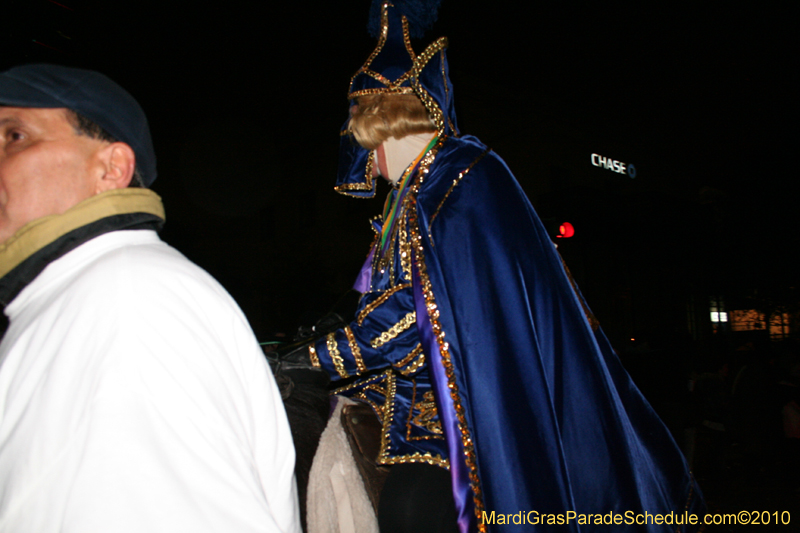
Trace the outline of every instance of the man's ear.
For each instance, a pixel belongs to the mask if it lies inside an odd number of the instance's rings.
[[[128,144],[121,142],[114,142],[104,147],[99,154],[104,172],[101,178],[96,184],[95,194],[109,190],[125,188],[129,185],[133,176],[135,168],[135,155],[132,148]]]

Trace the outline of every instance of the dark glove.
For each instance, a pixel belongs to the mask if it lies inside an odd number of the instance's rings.
[[[284,377],[288,377],[292,383],[314,385],[320,387],[327,387],[330,380],[325,370],[312,364],[308,347],[317,339],[310,340],[306,339],[283,346],[274,351],[266,353],[267,360],[279,384]]]

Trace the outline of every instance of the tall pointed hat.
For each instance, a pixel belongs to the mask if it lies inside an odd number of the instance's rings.
[[[458,135],[453,100],[453,89],[450,80],[445,50],[448,42],[446,37],[442,37],[433,42],[420,54],[415,53],[410,41],[412,37],[419,37],[435,21],[439,0],[421,0],[374,0],[371,9],[370,28],[378,39],[377,45],[364,64],[351,79],[348,97],[352,106],[359,96],[381,93],[414,94],[421,100],[437,129],[439,135]],[[370,198],[375,194],[375,183],[372,175],[374,153],[360,146],[349,132],[349,119],[345,123],[341,132],[339,169],[335,188],[337,192],[355,197]]]

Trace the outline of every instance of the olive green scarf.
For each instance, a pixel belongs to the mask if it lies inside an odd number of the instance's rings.
[[[0,245],[0,305],[6,305],[51,262],[92,238],[113,231],[124,229],[160,229],[166,216],[160,197],[149,189],[128,188],[107,191],[94,196],[78,204],[62,214],[42,217],[27,224]]]

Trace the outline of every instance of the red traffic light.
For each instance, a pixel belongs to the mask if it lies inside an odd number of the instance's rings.
[[[572,224],[568,222],[565,222],[559,225],[559,234],[555,236],[558,238],[569,238],[574,236],[575,232],[574,228]]]

